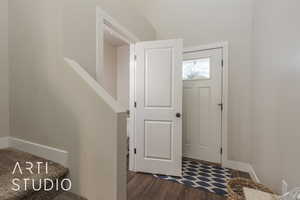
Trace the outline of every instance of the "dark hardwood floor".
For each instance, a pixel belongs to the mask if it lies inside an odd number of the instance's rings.
[[[169,181],[159,179],[155,178],[150,174],[136,173],[128,171],[128,200],[224,200],[227,198],[206,191],[184,186],[183,184],[176,183]],[[233,177],[239,177],[250,178],[249,174],[244,172],[237,171],[233,171]]]

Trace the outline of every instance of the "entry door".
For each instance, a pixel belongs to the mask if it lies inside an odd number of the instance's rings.
[[[221,163],[221,133],[222,87],[222,49],[215,49],[211,50],[201,51],[196,52],[184,53],[183,70],[183,148],[184,156],[191,158],[213,162],[217,163]]]
[[[182,117],[181,119],[182,106],[182,40],[168,40],[166,41],[155,41],[138,43],[135,48],[136,54],[136,170],[142,172],[181,176],[182,170],[181,162],[182,160]]]

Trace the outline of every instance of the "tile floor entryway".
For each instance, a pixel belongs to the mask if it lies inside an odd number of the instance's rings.
[[[128,171],[128,200],[208,200],[206,199],[213,200],[226,200],[225,196],[220,195],[210,192],[186,186],[182,184],[166,180],[155,178],[152,174],[136,173]],[[250,179],[250,175],[248,173],[234,170],[232,170],[232,177],[241,177]]]
[[[220,165],[204,162],[188,159],[183,159],[182,164],[183,175],[180,177],[169,176],[163,175],[154,175],[154,177],[183,184],[188,187],[192,187],[200,190],[204,190],[224,196],[227,195],[227,183],[232,177],[232,170],[230,169],[221,167]]]

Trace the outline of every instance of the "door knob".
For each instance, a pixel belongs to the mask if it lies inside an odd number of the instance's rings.
[[[181,118],[181,113],[176,113],[176,117],[179,118]]]

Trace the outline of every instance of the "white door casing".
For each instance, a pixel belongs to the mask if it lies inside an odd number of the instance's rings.
[[[221,152],[222,114],[221,106],[222,100],[222,48],[208,50],[183,53],[184,61],[203,59],[209,59],[210,69],[210,76],[211,77],[197,80],[184,80],[183,83],[183,151],[184,156],[196,159],[208,161],[217,163],[221,163]]]
[[[135,44],[136,60],[136,125],[136,171],[170,175],[181,176],[182,172],[182,118],[175,115],[182,112],[182,46],[182,40],[167,40],[165,41],[159,41],[143,42]]]

